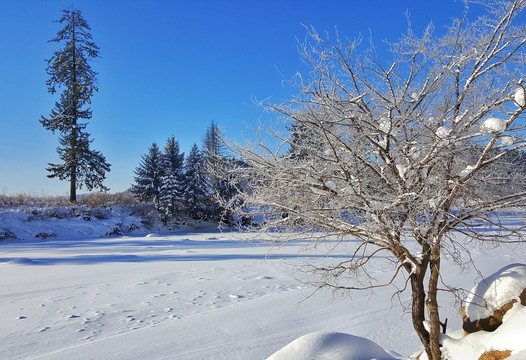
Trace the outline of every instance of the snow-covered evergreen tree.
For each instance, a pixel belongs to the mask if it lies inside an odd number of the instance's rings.
[[[52,57],[48,61],[47,73],[50,77],[46,83],[49,91],[52,95],[60,88],[65,88],[48,118],[42,116],[40,121],[47,130],[60,132],[60,145],[57,150],[62,163],[50,163],[47,169],[50,173],[47,177],[70,181],[70,201],[76,201],[76,190],[84,185],[90,190],[97,188],[104,190],[109,190],[103,184],[106,172],[110,172],[110,165],[101,153],[90,149],[90,134],[85,131],[86,121],[92,118],[92,111],[84,106],[91,104],[91,95],[98,90],[95,84],[97,74],[90,66],[89,61],[99,57],[99,48],[92,40],[91,29],[78,9],[66,9],[58,23],[65,25],[50,42],[64,43],[64,48],[54,52]]]
[[[189,214],[193,219],[204,219],[208,218],[208,211],[211,193],[208,179],[203,169],[204,156],[195,143],[191,149],[185,161],[185,173],[183,185],[184,191],[183,198]]]
[[[148,150],[147,154],[143,155],[139,166],[134,171],[135,175],[135,184],[132,185],[131,191],[140,201],[154,201],[159,209],[160,203],[160,191],[164,174],[164,157],[157,144],[154,142]]]
[[[207,217],[211,219],[217,220],[224,219],[224,209],[220,204],[233,196],[233,187],[221,175],[228,166],[229,162],[226,158],[225,153],[225,142],[223,133],[218,125],[212,120],[203,139],[203,144],[205,160],[205,171],[209,180],[210,186],[210,192],[213,196],[209,203]],[[224,199],[222,202],[214,201],[218,198]]]
[[[286,128],[290,131],[290,140],[288,140],[290,147],[288,154],[289,158],[294,161],[300,161],[305,160],[324,150],[323,149],[321,142],[316,139],[316,135],[308,129],[306,125],[301,122],[294,122]]]
[[[179,210],[179,206],[177,204],[182,201],[183,187],[183,177],[184,173],[183,169],[184,165],[184,153],[180,153],[179,144],[172,135],[167,141],[164,150],[163,159],[164,175],[161,180],[160,199],[161,210],[169,217],[174,216]]]
[[[223,134],[221,130],[217,124],[212,120],[207,130],[203,139],[204,153],[205,158],[207,163],[212,166],[216,166],[216,163],[221,161],[224,156],[225,151],[224,138]]]

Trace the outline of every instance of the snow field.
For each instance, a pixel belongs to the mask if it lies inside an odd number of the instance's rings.
[[[298,253],[305,242],[295,242],[269,252],[270,245],[265,239],[241,243],[238,234],[215,231],[144,236],[65,240],[60,237],[45,240],[5,241],[0,244],[0,267],[3,275],[0,279],[0,312],[4,315],[0,327],[0,359],[265,359],[295,339],[314,332],[337,332],[368,338],[399,358],[404,358],[420,351],[421,347],[413,331],[409,315],[401,305],[407,303],[409,292],[393,299],[394,287],[380,288],[372,292],[355,292],[349,297],[333,297],[331,293],[321,292],[312,295],[312,289],[297,280],[304,275],[296,271],[295,265],[308,261],[318,263],[343,260],[343,250],[338,250],[330,257],[323,256],[323,247],[312,253]],[[526,252],[517,247],[487,250],[473,248],[472,252],[482,274],[490,274],[507,264],[522,261]],[[444,267],[444,276],[453,285],[471,288],[477,279],[475,271],[461,272],[455,267]],[[442,294],[442,318],[449,317],[449,330],[461,329],[460,308],[447,294]],[[369,270],[379,281],[388,279],[391,275],[389,262],[379,257]],[[350,241],[343,244],[348,250],[355,244]]]

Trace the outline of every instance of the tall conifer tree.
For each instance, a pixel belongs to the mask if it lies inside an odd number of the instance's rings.
[[[191,149],[186,159],[185,164],[184,191],[184,200],[188,210],[189,215],[195,219],[205,219],[208,215],[208,202],[210,195],[210,185],[207,177],[203,170],[203,155],[196,144],[194,144]]]
[[[45,128],[53,132],[58,131],[60,136],[57,150],[61,163],[50,163],[47,169],[50,173],[47,177],[70,181],[70,201],[76,202],[76,190],[85,185],[89,191],[96,187],[105,191],[109,189],[103,185],[106,175],[110,170],[110,165],[100,152],[90,149],[91,140],[90,134],[85,131],[87,122],[92,116],[92,110],[85,106],[91,103],[91,97],[97,89],[96,84],[96,72],[92,70],[89,61],[99,57],[99,48],[92,40],[91,29],[78,9],[65,9],[60,20],[55,21],[65,26],[49,41],[64,44],[63,48],[54,52],[52,57],[48,60],[47,73],[50,77],[46,83],[49,93],[54,94],[59,89],[63,89],[59,99],[48,118],[42,116],[40,121]]]
[[[177,213],[177,202],[182,200],[183,186],[182,184],[184,173],[183,169],[184,165],[184,153],[180,153],[179,144],[172,135],[167,141],[164,149],[163,160],[164,173],[160,190],[160,194],[161,208],[168,217],[173,216]]]
[[[160,191],[162,184],[162,179],[164,175],[164,160],[163,155],[155,141],[148,150],[148,153],[142,156],[142,159],[138,167],[134,170],[135,174],[135,184],[132,185],[131,191],[140,201],[154,201],[159,209],[160,203]]]

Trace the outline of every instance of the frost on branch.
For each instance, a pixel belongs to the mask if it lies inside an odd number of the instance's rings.
[[[524,88],[521,86],[516,89],[514,93],[514,100],[517,105],[521,107],[523,107],[526,105],[525,92]]]
[[[485,120],[484,120],[481,126],[481,132],[485,134],[501,133],[505,131],[506,129],[507,122],[506,120],[493,117],[491,117]]]
[[[522,1],[494,1],[488,16],[468,21],[465,17],[454,21],[443,36],[437,37],[429,25],[420,37],[410,30],[399,42],[389,44],[393,62],[383,63],[378,59],[375,46],[360,52],[360,40],[350,41],[337,37],[332,41],[309,28],[306,42],[298,47],[303,60],[310,65],[312,78],[298,77],[294,83],[299,95],[284,104],[265,104],[280,116],[281,123],[267,129],[273,140],[266,143],[260,133],[256,145],[239,148],[239,155],[245,165],[233,170],[236,183],[245,187],[232,211],[261,220],[250,229],[268,231],[279,241],[310,238],[314,247],[327,238],[352,241],[353,247],[346,248],[347,257],[324,267],[310,266],[311,271],[320,279],[312,282],[317,287],[343,290],[366,289],[392,284],[403,273],[406,288],[411,289],[411,308],[413,325],[430,358],[440,359],[439,339],[440,321],[437,293],[441,279],[440,267],[445,258],[463,267],[472,247],[469,241],[484,244],[523,240],[517,237],[516,228],[525,224],[503,224],[498,215],[502,211],[520,211],[526,204],[526,172],[521,149],[526,147],[523,108],[511,97],[522,77],[522,62],[526,40],[526,27],[513,21],[522,9]],[[376,282],[368,270],[369,263],[383,259],[393,264],[393,278],[381,283]],[[280,128],[290,129],[290,134],[280,132]],[[429,320],[429,329],[423,326],[425,320]]]

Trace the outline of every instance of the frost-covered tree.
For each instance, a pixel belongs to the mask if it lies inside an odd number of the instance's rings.
[[[315,153],[321,150],[322,145],[320,141],[316,139],[316,134],[310,132],[310,129],[301,122],[294,122],[289,126],[286,127],[290,133],[290,141],[288,141],[289,148],[287,154],[291,160],[304,160]]]
[[[135,176],[135,184],[133,184],[130,190],[139,200],[148,202],[152,201],[156,203],[158,210],[160,206],[160,194],[163,176],[164,176],[165,159],[157,144],[154,142],[148,150],[148,154],[142,155],[140,165],[134,170]]]
[[[172,217],[177,213],[179,208],[177,204],[181,202],[183,192],[184,158],[184,153],[180,153],[179,144],[172,135],[167,141],[164,149],[163,158],[164,175],[161,180],[160,197],[160,202],[161,208],[168,217]]]
[[[225,149],[224,137],[223,133],[218,125],[212,120],[207,130],[203,139],[204,157],[205,155],[206,160],[211,166],[215,166],[224,157]]]
[[[76,190],[85,185],[89,191],[96,187],[104,191],[109,189],[103,185],[106,173],[110,171],[110,167],[105,158],[100,152],[90,149],[90,134],[85,131],[87,122],[92,116],[92,111],[86,106],[90,104],[93,93],[98,90],[96,86],[96,72],[92,70],[89,61],[99,57],[99,48],[92,40],[91,29],[78,9],[66,10],[58,22],[64,26],[51,41],[65,45],[62,49],[55,51],[48,61],[47,73],[50,77],[46,83],[51,94],[62,88],[60,99],[56,104],[49,117],[42,116],[40,122],[48,130],[60,132],[59,146],[57,150],[62,163],[50,163],[47,169],[50,173],[47,177],[70,181],[70,201],[76,202]]]
[[[311,77],[295,77],[294,85],[299,89],[299,95],[288,103],[268,106],[280,114],[287,127],[297,124],[317,140],[317,151],[312,151],[310,142],[296,142],[294,154],[306,152],[310,156],[294,158],[287,152],[293,138],[274,129],[268,130],[276,139],[239,149],[239,158],[249,166],[239,166],[232,171],[238,183],[243,183],[247,190],[239,194],[232,210],[243,215],[262,215],[261,231],[283,229],[272,233],[282,240],[311,237],[315,245],[329,237],[354,240],[343,247],[349,257],[319,267],[314,263],[307,267],[318,276],[315,286],[346,291],[372,288],[396,283],[411,290],[410,308],[414,328],[422,343],[429,359],[441,359],[438,291],[449,287],[441,271],[442,266],[472,266],[469,253],[474,244],[523,243],[519,225],[504,222],[499,215],[505,211],[523,211],[526,203],[526,183],[524,173],[515,169],[504,159],[526,146],[523,113],[525,109],[524,52],[526,29],[522,12],[526,3],[522,0],[480,1],[488,12],[473,20],[467,11],[447,28],[437,32],[430,24],[420,37],[410,29],[399,41],[388,45],[393,58],[382,60],[373,46],[361,50],[360,42],[322,36],[309,28],[307,40],[299,46],[302,57],[311,68]],[[384,283],[377,283],[368,270],[371,263],[383,259],[392,265],[393,277]]]
[[[210,192],[210,184],[207,176],[203,168],[204,156],[195,143],[191,149],[185,161],[185,172],[183,184],[184,189],[183,194],[184,201],[188,212],[191,217],[195,219],[205,219],[209,216]]]
[[[226,148],[224,135],[217,123],[212,120],[207,130],[203,139],[204,169],[207,175],[209,181],[211,194],[215,194],[215,198],[220,198],[224,199],[231,198],[231,194],[233,190],[224,177],[225,175],[224,169],[228,166],[229,160],[226,159]],[[220,202],[210,199],[208,210],[208,218],[218,220],[222,218],[224,210]]]

